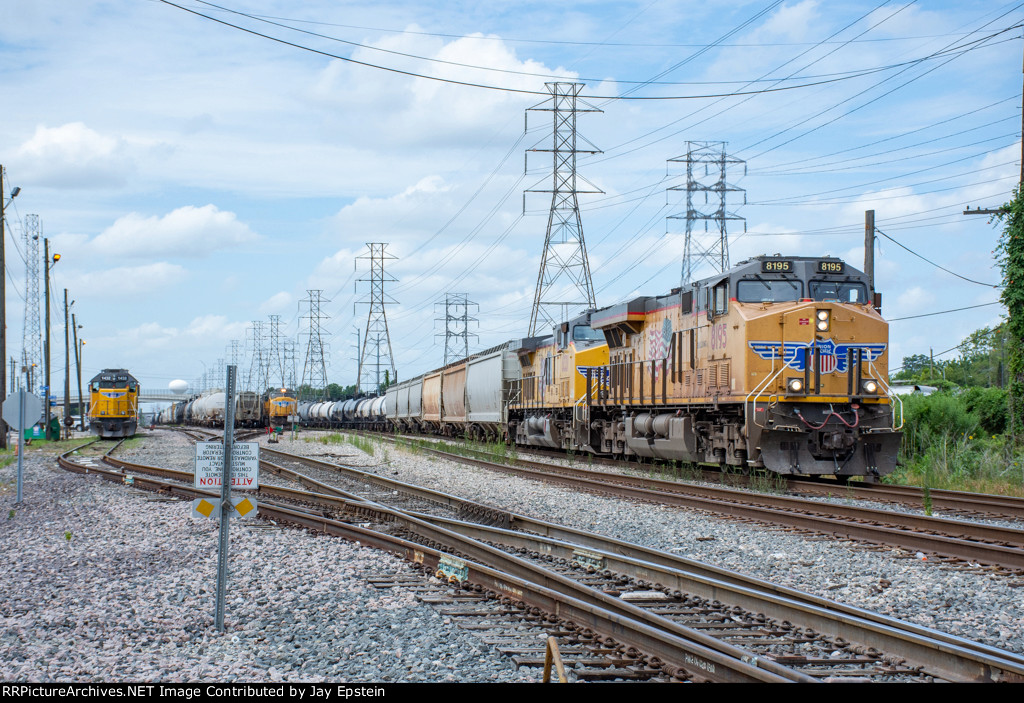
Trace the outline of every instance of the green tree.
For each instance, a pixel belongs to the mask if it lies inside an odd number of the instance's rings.
[[[1024,198],[1019,184],[1012,200],[1003,207],[1004,213],[998,217],[1005,225],[996,250],[1002,274],[1003,291],[1000,297],[1010,316],[1004,326],[1006,331],[1007,383],[1009,414],[1009,432],[1015,444],[1020,444],[1022,425],[1024,418]]]

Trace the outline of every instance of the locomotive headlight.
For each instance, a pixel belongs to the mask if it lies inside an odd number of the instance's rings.
[[[861,387],[863,393],[868,394],[876,394],[879,389],[878,383],[871,379],[867,379],[862,382]]]
[[[789,393],[798,394],[804,392],[804,383],[802,378],[797,378],[793,378],[787,379],[787,390]]]
[[[830,323],[830,314],[828,310],[820,309],[816,313],[816,319],[817,317],[816,326],[817,330],[823,332],[828,331]]]

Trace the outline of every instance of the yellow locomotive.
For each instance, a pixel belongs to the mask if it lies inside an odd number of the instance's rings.
[[[589,407],[606,388],[606,376],[609,359],[609,347],[602,332],[591,327],[589,312],[570,321],[561,323],[550,336],[534,337],[514,341],[509,345],[518,355],[521,367],[521,379],[515,382],[509,399],[508,410],[509,437],[517,444],[593,451],[589,424],[586,420]]]
[[[882,475],[893,471],[900,438],[888,385],[888,326],[880,314],[880,295],[873,293],[867,275],[834,258],[763,256],[746,261],[724,273],[660,297],[644,297],[590,313],[592,328],[603,332],[609,345],[608,388],[590,399],[578,420],[587,426],[593,452],[767,469],[785,474]]]
[[[102,438],[121,438],[135,436],[138,424],[138,401],[140,390],[139,382],[126,369],[104,369],[89,381],[90,402],[88,416],[91,431]]]
[[[275,388],[267,391],[264,406],[264,416],[267,420],[269,427],[279,427],[287,425],[289,419],[297,414],[297,395],[295,391],[285,388]]]

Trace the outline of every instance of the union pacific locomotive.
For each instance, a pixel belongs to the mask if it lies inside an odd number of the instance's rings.
[[[138,381],[125,369],[104,369],[90,380],[89,385],[90,398],[89,413],[90,431],[102,438],[119,438],[135,436],[138,424],[138,399],[140,390]]]
[[[513,443],[625,457],[641,457],[766,469],[785,474],[883,475],[893,471],[900,437],[888,384],[888,325],[880,316],[881,297],[871,289],[869,277],[837,258],[758,256],[725,272],[661,296],[641,297],[619,305],[593,310],[555,328],[550,336],[516,340],[390,388],[385,412],[397,429],[480,435],[502,433]]]

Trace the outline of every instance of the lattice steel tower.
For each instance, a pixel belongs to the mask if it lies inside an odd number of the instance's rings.
[[[306,290],[309,298],[303,302],[309,302],[309,313],[306,317],[309,321],[309,328],[307,346],[300,388],[311,390],[305,391],[306,399],[318,399],[326,397],[327,382],[323,322],[328,316],[321,312],[321,299],[322,289]]]
[[[528,152],[550,152],[553,157],[552,189],[530,188],[526,192],[552,193],[552,198],[544,247],[531,315],[529,336],[545,333],[558,322],[568,319],[570,307],[593,308],[596,302],[578,205],[578,193],[603,193],[576,172],[577,154],[603,153],[578,134],[576,127],[578,112],[602,112],[578,97],[584,84],[555,82],[545,84],[553,97],[526,111],[546,111],[552,113],[553,124],[552,149],[531,148]],[[577,181],[584,181],[593,190],[580,190]],[[577,148],[580,138],[592,149]]]
[[[443,305],[443,315],[435,318],[437,322],[443,321],[445,325],[444,336],[445,340],[444,363],[446,365],[461,358],[469,358],[469,337],[479,338],[469,332],[469,326],[471,322],[479,323],[477,319],[469,316],[469,309],[474,306],[479,309],[477,304],[468,300],[467,294],[458,294],[446,293],[444,304],[440,302],[435,304],[435,312],[440,312],[439,307]],[[440,337],[441,333],[434,336]]]
[[[263,346],[263,321],[254,321],[251,328],[252,334],[252,351],[250,367],[246,384],[248,389],[261,394],[267,390],[268,380],[265,373],[266,367],[265,359],[266,355]]]
[[[42,239],[42,228],[39,216],[33,213],[25,216],[23,232],[26,261],[26,290],[23,332],[22,365],[29,369],[31,387],[26,389],[34,394],[40,385],[39,381],[43,358],[40,306],[41,297],[40,292],[40,243]]]
[[[369,254],[356,259],[370,259],[370,277],[358,279],[356,283],[357,290],[360,282],[369,283],[369,300],[356,301],[355,305],[368,304],[369,310],[359,363],[359,390],[361,391],[372,384],[372,391],[377,392],[384,380],[380,371],[390,369],[389,381],[393,382],[397,380],[385,309],[387,304],[397,304],[384,292],[384,283],[398,280],[383,271],[385,260],[394,260],[398,258],[386,253],[386,243],[367,243]]]
[[[269,349],[266,355],[267,375],[268,382],[273,377],[275,381],[280,378],[280,385],[277,387],[285,387],[286,378],[285,380],[286,373],[282,358],[280,327],[280,315],[268,315],[269,321]]]
[[[667,219],[686,219],[686,225],[681,274],[681,285],[686,287],[693,279],[693,272],[698,269],[701,262],[706,262],[722,273],[730,267],[726,222],[730,220],[743,221],[746,232],[746,219],[726,210],[726,197],[728,192],[742,192],[746,203],[745,190],[727,183],[728,168],[743,164],[746,176],[746,165],[744,161],[726,155],[726,142],[693,142],[687,141],[687,155],[669,159],[669,163],[686,163],[686,185],[669,187],[669,191],[686,191],[686,212],[669,215]],[[713,206],[698,210],[693,200],[702,192],[704,196],[704,206]],[[704,221],[705,237],[694,233],[694,223]],[[716,223],[717,231],[709,233],[708,222]]]
[[[284,385],[289,388],[294,389],[297,387],[296,368],[296,356],[298,343],[296,339],[287,338],[282,341],[282,354],[284,373]]]

